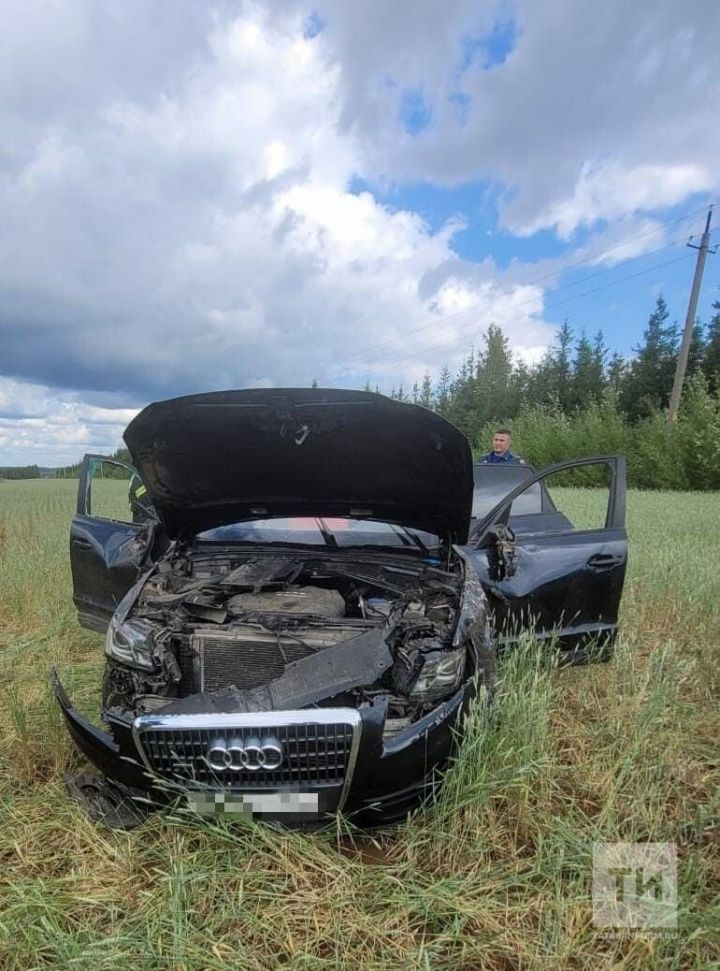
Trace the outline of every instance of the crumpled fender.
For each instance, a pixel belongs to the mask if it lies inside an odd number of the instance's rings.
[[[103,775],[132,788],[147,789],[151,781],[145,768],[140,759],[123,753],[120,747],[111,736],[94,725],[74,707],[58,676],[57,672],[54,668],[51,674],[51,686],[56,699],[60,707],[67,727],[77,747]]]

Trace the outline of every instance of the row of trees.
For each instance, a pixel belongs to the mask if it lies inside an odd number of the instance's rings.
[[[56,478],[78,478],[80,473],[81,463],[77,463],[72,465],[57,468],[52,475]],[[128,449],[124,447],[120,447],[107,456],[108,460],[115,460],[127,465],[132,466],[132,460]],[[119,478],[123,479],[128,477],[122,469],[116,469],[108,466],[103,468],[103,476],[107,478]]]
[[[407,393],[402,385],[390,392],[393,399],[413,401],[439,412],[461,428],[477,450],[487,450],[494,424],[510,424],[516,450],[537,465],[594,452],[626,451],[632,485],[664,488],[720,488],[720,301],[713,304],[713,316],[708,324],[696,323],[690,350],[682,411],[678,424],[669,427],[666,414],[679,352],[680,330],[676,322],[671,322],[664,298],[659,297],[631,361],[608,351],[602,332],[589,339],[583,332],[576,336],[566,320],[560,328],[554,345],[537,365],[529,367],[513,359],[508,341],[499,326],[490,326],[484,335],[482,349],[471,349],[455,376],[446,367],[435,385],[428,374]]]
[[[14,480],[38,478],[42,475],[40,468],[36,465],[28,465],[30,466],[4,467],[0,467],[0,479],[10,479]]]
[[[720,393],[710,393],[703,373],[696,371],[687,384],[677,423],[668,423],[666,411],[658,410],[633,422],[629,421],[619,407],[617,395],[611,390],[606,391],[599,401],[593,401],[566,414],[556,406],[527,405],[512,421],[513,449],[537,468],[570,458],[599,454],[624,453],[627,459],[629,484],[636,488],[682,490],[720,490]],[[485,452],[497,423],[488,422],[478,435]]]
[[[610,354],[601,331],[591,339],[583,332],[576,336],[567,320],[560,326],[555,344],[534,368],[513,360],[508,341],[499,326],[491,325],[483,336],[483,348],[471,350],[454,376],[446,366],[434,386],[428,374],[408,392],[402,385],[389,394],[395,399],[413,401],[438,411],[462,428],[472,439],[487,421],[511,419],[529,405],[555,407],[567,415],[593,401],[598,402],[609,389],[616,393],[620,411],[630,422],[646,417],[667,406],[678,356],[680,337],[678,322],[671,322],[664,298],[660,296],[646,326],[642,342],[634,348],[635,357],[628,361],[616,352]],[[693,334],[687,370],[688,381],[694,373],[703,373],[711,394],[720,389],[720,304],[720,300],[713,305],[714,314],[707,327],[697,321]]]

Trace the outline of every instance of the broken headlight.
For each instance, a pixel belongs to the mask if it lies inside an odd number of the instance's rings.
[[[150,624],[141,620],[130,620],[120,624],[113,618],[110,623],[106,636],[105,649],[106,656],[129,666],[145,670],[153,671],[155,667],[152,657],[152,628]]]
[[[424,663],[417,679],[408,696],[411,701],[424,702],[433,701],[447,696],[459,685],[464,669],[466,647],[462,646],[453,650],[432,652],[424,655]]]

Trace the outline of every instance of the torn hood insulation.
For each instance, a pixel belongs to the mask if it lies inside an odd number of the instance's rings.
[[[471,449],[465,436],[445,419],[419,406],[398,402],[377,394],[337,389],[255,389],[194,395],[150,404],[125,429],[125,440],[169,536],[188,535],[225,524],[262,518],[319,516],[367,519],[419,529],[459,543],[466,542],[472,502],[473,477]]]

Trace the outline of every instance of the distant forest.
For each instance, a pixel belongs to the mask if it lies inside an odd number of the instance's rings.
[[[476,454],[489,450],[493,429],[507,425],[513,433],[513,450],[538,467],[568,458],[600,453],[623,452],[627,455],[630,484],[640,488],[720,490],[720,300],[713,304],[714,313],[708,324],[695,323],[680,416],[674,425],[667,422],[667,408],[679,351],[680,327],[671,321],[662,295],[649,317],[642,338],[629,361],[607,348],[602,331],[589,338],[584,331],[574,331],[567,319],[559,329],[554,344],[539,363],[531,367],[513,359],[508,340],[500,327],[492,324],[482,336],[481,346],[470,349],[455,375],[445,366],[436,384],[427,372],[421,382],[410,387],[402,384],[388,392],[392,399],[418,403],[448,418],[466,433]],[[79,464],[56,470],[42,470],[35,467],[0,469],[0,478],[31,478],[50,473],[60,477],[78,477]],[[129,464],[129,452],[121,447],[111,456]],[[367,384],[366,390],[385,391]]]
[[[0,467],[0,479],[27,479],[45,477],[49,474],[43,471],[36,465],[16,467]],[[55,475],[52,469],[49,473]]]
[[[55,470],[54,477],[59,478],[79,478],[81,463],[79,462],[73,465],[59,468]],[[108,460],[115,460],[123,463],[132,466],[132,461],[129,450],[124,447],[120,447],[112,453],[107,455]],[[118,469],[115,476],[111,469],[105,469],[104,477],[109,478],[123,478],[127,477]]]
[[[677,363],[681,333],[677,322],[671,322],[665,301],[661,296],[649,317],[642,338],[629,361],[608,349],[601,331],[590,339],[583,331],[574,332],[567,319],[559,329],[554,344],[537,365],[530,367],[513,359],[507,339],[499,326],[491,325],[482,337],[482,346],[470,349],[456,375],[444,368],[436,385],[427,373],[420,384],[391,389],[391,398],[419,403],[447,417],[467,434],[476,454],[489,451],[493,429],[507,425],[513,434],[513,450],[538,467],[568,458],[619,451],[627,455],[630,484],[644,488],[689,489],[720,489],[720,301],[713,303],[714,314],[708,324],[698,321],[694,328],[679,420],[671,426],[667,421],[667,409]]]

